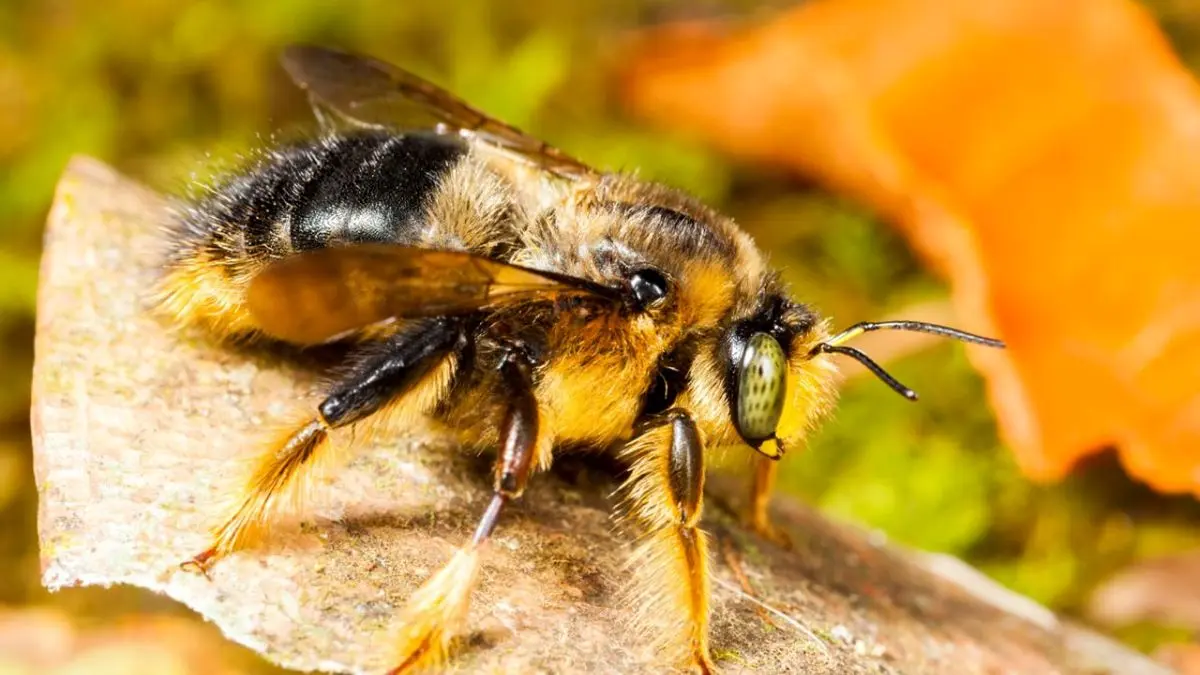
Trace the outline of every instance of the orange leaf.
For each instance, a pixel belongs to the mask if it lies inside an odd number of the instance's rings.
[[[1163,491],[1200,493],[1200,234],[1200,97],[1195,84],[1145,10],[1123,0],[814,0],[764,25],[731,28],[714,24],[685,24],[658,29],[636,42],[621,79],[629,107],[647,118],[703,136],[737,156],[792,168],[867,203],[901,228],[921,254],[952,281],[956,310],[973,329],[996,333],[1011,345],[1004,354],[973,349],[972,358],[986,376],[1004,434],[1027,474],[1044,480],[1062,477],[1079,458],[1108,445],[1117,447],[1129,472]]]

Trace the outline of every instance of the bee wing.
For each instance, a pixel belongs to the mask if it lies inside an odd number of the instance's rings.
[[[354,330],[393,318],[416,318],[462,314],[500,305],[572,295],[617,300],[620,296],[614,289],[583,279],[525,268],[464,252],[372,244],[318,249],[283,259],[268,266],[251,280],[247,293],[247,307],[261,328],[269,335],[298,344],[317,344]]]
[[[449,92],[405,70],[375,59],[314,46],[290,46],[282,54],[282,65],[298,86],[307,91],[314,101],[328,108],[349,121],[367,127],[401,127],[411,124],[414,112],[422,112],[436,120],[443,130],[475,137],[518,154],[557,174],[577,178],[595,174],[595,170],[552,146],[508,124],[489,117]]]

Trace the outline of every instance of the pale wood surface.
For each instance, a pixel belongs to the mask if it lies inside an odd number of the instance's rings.
[[[236,640],[291,668],[376,673],[387,665],[389,624],[408,595],[466,539],[488,495],[487,462],[462,456],[429,429],[400,430],[355,457],[313,499],[310,517],[261,551],[239,554],[217,565],[210,580],[175,570],[175,564],[205,547],[217,499],[239,457],[256,450],[259,430],[314,400],[314,375],[269,355],[221,350],[195,334],[172,335],[146,311],[145,296],[157,263],[155,228],[168,217],[165,200],[94,161],[79,157],[64,175],[49,220],[40,289],[33,416],[44,583],[54,589],[75,585],[130,584],[161,592],[190,606]],[[865,673],[1162,673],[1167,671],[1107,640],[1064,624],[1040,608],[1027,606],[944,561],[901,552],[853,528],[835,525],[796,503],[781,503],[778,514],[798,545],[788,553],[745,533],[710,498],[706,526],[724,547],[738,551],[747,575],[769,604],[791,618],[770,624],[737,589],[737,581],[720,554],[715,564],[713,645],[724,672]],[[628,629],[631,612],[619,602],[628,574],[621,568],[629,543],[609,518],[612,477],[602,468],[588,467],[572,473],[538,477],[523,502],[503,520],[473,604],[471,626],[477,631],[456,666],[461,672],[662,673],[641,637]],[[715,478],[713,492],[729,496],[731,481]],[[809,637],[788,621],[807,626],[820,637]]]

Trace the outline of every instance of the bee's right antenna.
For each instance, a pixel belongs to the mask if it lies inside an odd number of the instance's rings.
[[[916,321],[902,321],[864,322],[856,324],[814,347],[809,356],[821,353],[835,353],[848,356],[858,361],[892,389],[909,400],[915,401],[918,397],[915,391],[902,384],[862,351],[842,344],[864,333],[879,330],[900,330],[933,334],[994,348],[1004,348],[1005,344],[999,340],[985,337],[941,325]]]

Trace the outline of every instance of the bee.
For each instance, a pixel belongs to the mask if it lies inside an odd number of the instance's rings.
[[[716,672],[709,643],[709,542],[701,526],[707,458],[715,447],[746,447],[758,453],[746,521],[755,531],[781,542],[767,514],[778,459],[796,446],[834,400],[834,354],[849,355],[910,400],[917,396],[848,342],[864,332],[885,329],[916,330],[998,348],[1001,342],[934,324],[902,321],[861,323],[835,334],[813,308],[793,298],[752,240],[736,223],[681,191],[623,174],[599,171],[497,119],[409,72],[375,59],[313,46],[294,46],[283,53],[283,67],[310,98],[324,133],[313,139],[274,146],[191,202],[174,226],[161,289],[161,308],[181,326],[199,327],[219,339],[268,341],[308,347],[335,342],[349,345],[345,365],[318,405],[297,411],[302,419],[275,443],[258,448],[253,471],[212,536],[211,545],[184,565],[202,571],[233,552],[258,544],[323,461],[334,457],[333,429],[398,424],[424,415],[439,420],[474,448],[495,449],[493,493],[471,539],[410,598],[398,621],[394,662],[397,673],[440,663],[465,621],[470,593],[502,513],[561,452],[581,448],[616,454],[628,464],[624,504],[640,535],[633,552],[643,590],[640,610],[655,620],[663,663]]]

